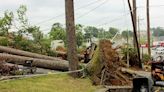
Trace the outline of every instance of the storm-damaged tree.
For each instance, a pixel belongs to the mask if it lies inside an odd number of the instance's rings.
[[[13,18],[14,17],[13,12],[7,11],[6,10],[3,17],[0,17],[0,45],[7,46],[9,45],[9,40],[11,36],[10,37],[9,30],[11,29]]]
[[[13,17],[14,17],[13,12],[5,11],[4,16],[3,18],[0,18],[0,36],[8,36],[9,34],[9,29],[11,28]]]

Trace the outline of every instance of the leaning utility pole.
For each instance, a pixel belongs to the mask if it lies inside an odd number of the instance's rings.
[[[137,49],[138,57],[139,63],[139,67],[142,68],[142,65],[140,55],[139,45],[137,37],[137,31],[135,27],[136,27],[134,21],[133,12],[130,2],[130,0],[128,0],[128,3],[131,16],[132,23],[133,27],[134,37]]]
[[[67,49],[68,47],[67,54],[67,58],[69,62],[69,70],[72,71],[78,70],[78,59],[77,55],[76,42],[75,28],[74,13],[74,0],[65,0],[65,4],[66,18],[66,26],[67,42]],[[78,73],[71,73],[71,76],[76,77],[78,77]]]
[[[136,0],[132,0],[133,5],[133,9],[132,9],[134,21],[135,30],[137,30],[137,13]],[[133,39],[134,43],[134,47],[136,48],[136,44],[135,39],[133,34],[134,41]]]
[[[146,5],[147,13],[147,34],[148,46],[148,53],[150,57],[151,55],[150,42],[150,24],[149,11],[149,0],[147,0],[147,7]]]

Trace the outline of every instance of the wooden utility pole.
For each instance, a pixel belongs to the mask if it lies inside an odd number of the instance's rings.
[[[138,16],[138,37],[139,45],[141,45],[141,35],[140,24],[140,20],[144,20],[139,18],[141,17]],[[140,54],[142,60],[143,56],[141,53],[141,49],[139,48],[140,50]]]
[[[65,4],[66,16],[66,26],[67,42],[67,46],[68,50],[67,51],[67,56],[68,54],[67,58],[69,62],[69,70],[72,71],[78,70],[78,59],[77,55],[76,42],[75,28],[74,13],[74,0],[65,0]],[[71,73],[71,76],[76,77],[78,77],[78,73]]]
[[[140,55],[139,45],[137,37],[137,31],[135,27],[136,27],[134,21],[133,12],[130,2],[130,0],[128,0],[128,3],[131,16],[132,23],[133,27],[134,37],[136,44],[138,54],[139,66],[141,69],[142,67]]]
[[[133,9],[132,9],[134,21],[135,30],[137,30],[137,13],[136,0],[132,0],[133,5]],[[134,35],[133,34],[134,41],[133,39],[134,43],[134,47],[136,48],[136,44]]]
[[[140,19],[138,15],[138,40],[140,45],[141,34],[140,33]]]
[[[128,31],[127,36],[127,66],[129,69],[130,64],[129,66],[129,30],[126,31]]]
[[[148,53],[150,57],[151,55],[150,42],[150,24],[149,11],[149,0],[147,0],[147,6],[146,4],[147,14],[147,34],[148,46]]]

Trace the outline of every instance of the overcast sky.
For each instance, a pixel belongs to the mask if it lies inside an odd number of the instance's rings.
[[[110,27],[116,27],[122,30],[127,29],[131,29],[131,23],[127,0],[74,0],[75,6],[75,13],[76,23],[79,23],[85,25],[92,25],[94,26],[107,28]],[[51,25],[56,22],[61,22],[59,23],[65,24],[65,10],[64,5],[65,7],[64,1],[66,0],[0,0],[0,16],[2,16],[4,11],[7,10],[13,11],[15,13],[19,6],[23,4],[24,5],[26,5],[28,9],[27,14],[30,24],[35,24],[39,26],[40,26],[42,31],[47,32],[49,31]],[[164,0],[150,0],[150,6],[151,4],[150,11],[151,23],[151,27],[155,27],[159,26],[164,27],[164,17],[163,19],[164,13]],[[138,16],[141,18],[140,23],[141,29],[146,29],[146,7],[145,9],[146,4],[146,0],[137,0],[137,6]]]

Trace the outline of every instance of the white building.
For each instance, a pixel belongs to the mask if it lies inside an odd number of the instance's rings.
[[[89,47],[91,44],[92,43],[98,44],[99,40],[100,39],[94,37],[92,38],[90,39],[92,40],[88,39],[86,43],[83,44],[84,46]]]

